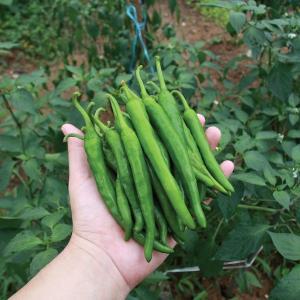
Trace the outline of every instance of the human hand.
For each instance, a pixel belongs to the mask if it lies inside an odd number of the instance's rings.
[[[83,141],[72,137],[68,139],[69,165],[69,185],[70,199],[73,222],[73,233],[70,243],[83,249],[97,260],[105,259],[112,264],[112,269],[120,273],[121,277],[128,288],[128,291],[138,284],[144,278],[152,272],[166,259],[167,255],[162,253],[154,252],[151,262],[147,263],[144,257],[144,249],[133,240],[124,241],[124,232],[114,220],[108,211],[98,192],[93,176],[89,168],[83,145]],[[209,127],[206,131],[207,138],[212,148],[216,148],[221,138],[221,133],[219,129],[215,127]],[[226,176],[230,176],[234,168],[232,161],[224,161],[221,165],[222,170]],[[65,124],[62,128],[63,134],[75,133],[82,134],[80,130],[69,124]],[[203,126],[205,122],[204,116],[198,116]],[[171,246],[175,246],[175,242],[172,239]]]

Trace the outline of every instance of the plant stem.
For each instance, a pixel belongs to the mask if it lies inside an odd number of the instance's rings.
[[[15,170],[14,169],[13,173],[20,181],[24,186],[27,190],[27,193],[28,191],[30,197],[31,197],[32,199],[33,195],[30,185],[25,182],[25,181],[19,173]]]
[[[26,154],[24,140],[24,138],[22,126],[18,119],[17,118],[12,109],[5,94],[2,95],[4,100],[5,105],[9,112],[17,127],[19,131],[21,143],[22,150],[23,154]]]
[[[213,235],[212,240],[215,241],[216,237],[219,232],[222,225],[224,221],[224,218],[222,218],[218,224],[216,229]]]
[[[257,206],[249,205],[240,204],[239,203],[238,208],[245,209],[261,211],[263,211],[271,213],[276,213],[280,210],[277,209],[274,209],[270,208]]]

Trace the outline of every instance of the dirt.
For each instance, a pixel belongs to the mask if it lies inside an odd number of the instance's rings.
[[[208,49],[218,56],[219,55],[220,63],[224,66],[232,59],[242,54],[246,54],[247,48],[243,45],[238,45],[237,40],[233,39],[223,28],[199,13],[199,9],[192,5],[188,5],[185,0],[179,0],[178,2],[180,13],[180,22],[177,21],[176,16],[172,15],[168,7],[168,1],[162,1],[155,6],[162,16],[163,24],[170,24],[176,28],[177,37],[185,41],[192,43],[199,41],[206,41],[206,48]],[[245,61],[235,70],[231,70],[228,76],[230,80],[236,83],[248,72],[247,61]],[[213,71],[212,75],[212,79],[218,88],[220,87],[218,83],[219,74]]]
[[[205,41],[207,44],[207,48],[220,57],[220,61],[224,65],[238,55],[245,54],[247,50],[245,46],[240,46],[233,42],[232,38],[224,29],[205,17],[199,13],[199,9],[191,5],[189,5],[183,0],[177,0],[180,11],[180,21],[178,21],[175,15],[172,15],[168,7],[168,0],[164,0],[155,4],[155,9],[158,10],[162,17],[163,24],[172,24],[176,30],[177,37],[188,42],[193,43],[199,41]],[[0,65],[0,70],[2,69],[4,73],[13,77],[22,74],[31,72],[39,67],[34,61],[34,59],[25,58],[20,51],[14,51],[3,59],[6,61]],[[240,68],[230,73],[229,78],[235,82],[238,82],[247,71],[246,64],[243,64]],[[60,62],[54,63],[50,66],[51,78],[55,78],[58,72],[64,65]],[[73,58],[80,63],[84,62],[85,59],[82,54],[76,54]],[[219,74],[215,73],[213,75],[213,79],[217,85],[217,83]]]

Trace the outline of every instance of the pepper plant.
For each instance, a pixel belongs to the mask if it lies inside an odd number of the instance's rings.
[[[299,87],[299,19],[297,10],[283,10],[283,15],[273,14],[272,9],[260,2],[250,1],[218,1],[215,5],[229,11],[229,22],[227,27],[235,40],[248,46],[252,56],[240,55],[225,64],[200,41],[193,45],[179,40],[173,37],[166,42],[153,42],[151,56],[160,55],[168,87],[173,90],[182,87],[182,91],[195,109],[206,117],[207,126],[216,125],[222,130],[222,139],[217,151],[218,160],[233,159],[237,168],[232,178],[236,192],[229,198],[221,195],[207,194],[213,201],[207,201],[205,206],[209,227],[205,230],[186,233],[187,241],[183,247],[178,247],[158,271],[154,273],[130,294],[129,299],[158,299],[163,296],[203,299],[209,295],[211,286],[218,287],[223,296],[227,294],[220,287],[222,278],[234,278],[237,294],[250,293],[253,288],[260,288],[266,277],[272,284],[271,299],[299,299],[299,288],[296,280],[299,276],[299,248],[300,196],[299,173],[300,166],[299,129],[300,98]],[[80,118],[69,101],[71,93],[78,88],[83,94],[83,104],[93,99],[98,105],[106,106],[105,96],[106,91],[114,94],[122,79],[128,81],[133,89],[137,87],[134,77],[126,72],[126,61],[118,62],[122,49],[122,39],[115,36],[112,41],[116,42],[117,53],[105,54],[99,68],[97,64],[74,66],[71,61],[65,63],[52,81],[42,69],[13,79],[3,75],[0,84],[0,150],[1,154],[0,173],[0,298],[5,299],[23,285],[43,266],[59,253],[67,243],[71,230],[71,222],[68,202],[66,150],[59,127],[67,121],[81,127]],[[263,244],[263,250],[250,269],[236,271],[222,270],[223,262],[249,258]],[[201,272],[176,274],[164,273],[170,269],[186,267],[199,265]],[[248,71],[238,83],[231,78],[231,72],[245,66]],[[147,70],[141,74],[145,80],[158,80]],[[91,61],[101,59],[91,52]],[[212,76],[218,73],[218,85]],[[204,277],[210,279],[208,285]]]

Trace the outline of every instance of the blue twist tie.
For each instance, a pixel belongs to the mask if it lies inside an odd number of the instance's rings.
[[[143,18],[142,22],[138,22],[137,12],[135,7],[133,4],[129,4],[126,8],[126,12],[127,16],[131,19],[134,25],[135,33],[135,35],[132,41],[131,50],[131,58],[129,68],[130,72],[132,72],[135,66],[136,62],[136,49],[138,41],[138,39],[140,43],[142,48],[145,59],[147,60],[150,67],[150,71],[154,74],[154,69],[152,64],[150,58],[147,48],[142,36],[142,31],[145,27],[147,19],[145,14],[143,14]]]

